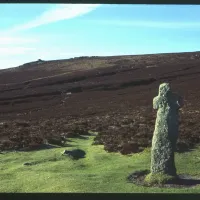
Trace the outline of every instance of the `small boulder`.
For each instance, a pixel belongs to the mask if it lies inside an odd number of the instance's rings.
[[[73,159],[77,159],[84,158],[86,153],[84,153],[86,152],[80,149],[73,149],[75,150],[67,151],[69,150],[64,150],[64,153],[63,151],[62,155],[66,155]]]

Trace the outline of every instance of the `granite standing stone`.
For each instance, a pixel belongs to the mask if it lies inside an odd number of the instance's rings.
[[[169,83],[164,83],[159,86],[159,94],[153,100],[153,108],[158,109],[154,132],[152,141],[151,160],[151,174],[159,173],[168,174],[166,175],[176,176],[176,169],[174,159],[174,152],[176,147],[176,143],[178,138],[178,125],[179,127],[178,116],[179,118],[178,112],[179,108],[183,106],[183,102],[181,97],[176,94],[172,93]]]

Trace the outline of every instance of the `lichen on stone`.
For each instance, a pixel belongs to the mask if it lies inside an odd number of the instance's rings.
[[[159,94],[153,100],[153,108],[158,110],[152,142],[151,157],[151,178],[155,174],[165,174],[171,176],[176,176],[176,169],[174,159],[174,152],[176,147],[176,143],[178,138],[178,112],[179,108],[183,106],[182,99],[181,97],[174,93],[172,93],[169,83],[164,83],[159,86]]]

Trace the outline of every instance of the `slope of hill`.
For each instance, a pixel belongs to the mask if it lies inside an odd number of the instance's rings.
[[[0,137],[9,137],[22,134],[19,130],[26,130],[26,136],[32,134],[38,135],[59,134],[77,129],[92,130],[98,131],[99,135],[96,138],[96,144],[103,144],[108,151],[120,151],[125,154],[130,151],[140,151],[151,144],[151,139],[153,131],[156,111],[152,109],[152,98],[157,95],[159,83],[166,82],[171,83],[173,90],[183,96],[185,104],[181,110],[180,139],[180,146],[188,147],[200,142],[199,116],[200,96],[199,88],[200,78],[200,52],[191,52],[189,53],[177,53],[131,56],[91,57],[83,57],[70,59],[27,63],[18,67],[0,71],[0,120],[8,122],[8,127],[0,130]],[[15,120],[24,120],[28,121],[28,127],[21,127],[16,128]]]

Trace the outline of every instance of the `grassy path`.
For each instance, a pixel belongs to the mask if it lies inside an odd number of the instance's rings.
[[[73,147],[56,148],[52,149],[29,152],[11,152],[3,154],[0,154],[0,178],[1,182],[0,187],[0,192],[71,192],[134,192],[148,192],[153,193],[157,192],[182,193],[186,192],[193,193],[200,192],[200,185],[189,188],[151,188],[138,186],[127,182],[126,177],[135,170],[149,169],[150,165],[150,153],[148,149],[141,153],[128,156],[124,156],[118,153],[108,153],[103,150],[103,146],[96,146],[92,144],[94,136],[91,136],[86,139],[71,139],[70,143]],[[176,165],[179,174],[189,174],[195,176],[200,176],[200,147],[195,150],[190,152],[180,154],[176,154]],[[69,150],[75,147],[77,147],[86,151],[86,158],[74,161],[67,157],[60,154],[65,149]],[[23,166],[24,162],[32,162],[36,164],[29,166]]]

